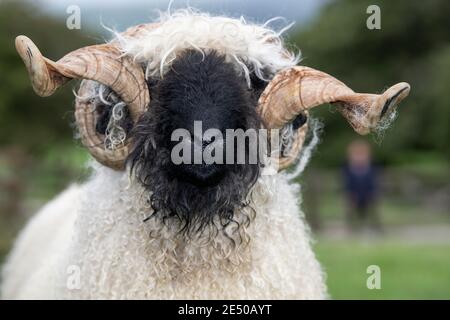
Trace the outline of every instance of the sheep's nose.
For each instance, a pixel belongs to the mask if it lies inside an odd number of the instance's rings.
[[[222,146],[223,144],[223,140],[215,137],[210,137],[212,138],[206,137],[195,137],[193,140],[193,146],[197,148],[199,150],[204,151],[206,147],[210,146],[212,148],[217,148]]]
[[[203,139],[202,142],[202,150],[203,150],[209,145],[213,143],[213,140],[211,139]]]
[[[193,184],[200,187],[215,185],[220,182],[225,172],[225,167],[222,162],[217,162],[217,160],[214,156],[218,149],[223,147],[219,140],[211,139],[195,139],[191,142],[192,154],[190,163],[183,163],[175,167],[174,169],[179,179]],[[209,150],[204,150],[209,147]]]
[[[213,138],[211,139],[206,138],[202,139],[202,150],[205,150],[206,147],[213,144],[214,143],[218,144],[217,143],[217,141]]]

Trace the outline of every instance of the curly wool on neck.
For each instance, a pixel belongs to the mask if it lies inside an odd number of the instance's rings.
[[[253,71],[259,79],[268,80],[279,70],[296,65],[300,60],[300,54],[295,54],[285,49],[281,35],[293,25],[290,24],[278,31],[272,29],[268,26],[274,19],[268,20],[264,25],[250,24],[242,16],[239,20],[221,16],[213,16],[190,9],[181,9],[172,13],[168,12],[161,12],[158,22],[158,28],[145,30],[136,37],[128,37],[117,32],[114,32],[116,39],[120,44],[125,54],[132,56],[138,63],[142,63],[146,69],[146,77],[162,77],[180,52],[186,49],[195,49],[205,53],[211,48],[226,56],[227,61],[235,64],[237,70],[245,75],[249,87],[251,87],[250,75]]]

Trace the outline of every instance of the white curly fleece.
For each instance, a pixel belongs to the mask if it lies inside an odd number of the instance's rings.
[[[95,173],[86,184],[71,187],[42,209],[29,223],[18,239],[3,271],[2,296],[8,299],[45,298],[122,299],[318,299],[326,297],[326,290],[320,266],[316,260],[310,246],[310,235],[297,205],[297,187],[288,183],[285,175],[261,178],[254,188],[254,206],[256,214],[249,227],[241,233],[250,239],[247,245],[232,248],[229,241],[220,234],[210,242],[194,241],[187,243],[171,230],[154,220],[142,222],[149,213],[148,208],[140,202],[142,191],[135,183],[129,184],[127,175],[98,165]]]
[[[228,62],[235,64],[237,70],[245,75],[250,87],[250,73],[254,72],[258,77],[264,80],[270,80],[277,71],[294,66],[300,61],[300,54],[295,54],[286,49],[281,36],[291,25],[287,26],[279,31],[275,31],[268,26],[273,19],[268,21],[263,26],[246,22],[244,18],[237,19],[221,16],[214,16],[189,9],[181,9],[172,13],[168,12],[162,12],[158,21],[156,21],[157,28],[150,27],[144,28],[137,34],[130,36],[115,32],[114,33],[124,52],[133,57],[135,61],[146,65],[146,77],[162,77],[180,52],[186,49],[194,49],[205,52],[212,48],[225,56]]]

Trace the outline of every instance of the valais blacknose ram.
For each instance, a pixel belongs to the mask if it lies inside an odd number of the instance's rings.
[[[72,52],[55,62],[44,57],[33,42],[25,36],[16,37],[16,47],[28,70],[33,88],[38,95],[47,96],[72,79],[83,79],[76,96],[75,117],[80,140],[96,161],[92,161],[92,174],[86,183],[72,186],[42,208],[31,220],[19,236],[3,269],[2,298],[149,299],[319,299],[327,297],[324,275],[311,249],[310,235],[299,206],[299,188],[289,180],[301,170],[310,149],[302,145],[311,135],[310,108],[330,102],[359,134],[367,134],[391,117],[395,107],[409,92],[409,84],[399,83],[379,95],[357,93],[331,75],[298,64],[299,57],[286,49],[278,32],[265,25],[250,24],[243,19],[216,17],[190,10],[181,10],[171,13],[163,13],[158,22],[135,26],[122,33],[117,33],[109,43],[85,47]],[[294,167],[289,174],[283,170],[290,166]]]

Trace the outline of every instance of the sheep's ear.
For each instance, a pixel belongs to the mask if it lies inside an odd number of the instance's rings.
[[[281,170],[288,167],[296,161],[302,149],[309,129],[307,120],[308,118],[308,112],[306,111],[297,116],[290,124],[292,127],[294,136],[293,137],[288,150],[281,149],[281,154],[279,158],[278,163],[279,170]]]
[[[88,80],[84,80],[81,84],[76,96],[75,109],[75,116],[79,134],[83,144],[97,161],[115,170],[123,170],[125,167],[125,162],[130,150],[130,139],[128,139],[128,132],[124,129],[121,133],[113,132],[108,132],[113,129],[107,126],[111,121],[113,105],[105,104],[109,101],[102,102],[100,96],[99,92],[102,85],[94,81]],[[129,117],[127,106],[122,101],[123,107],[119,112],[123,113],[122,117]],[[133,122],[130,117],[129,121]]]
[[[307,67],[299,66],[284,70],[277,74],[266,87],[259,100],[258,110],[264,122],[268,128],[282,129],[285,125],[293,122],[298,115],[307,111],[312,108],[325,103],[331,103],[336,106],[357,133],[364,135],[376,129],[383,118],[391,111],[409,94],[410,88],[409,84],[402,82],[391,87],[382,94],[371,94],[357,93],[335,78],[323,72]],[[284,168],[293,162],[294,156],[284,162],[279,168]],[[297,139],[303,142],[304,136],[299,133]]]
[[[122,54],[116,43],[111,42],[107,44],[90,46],[79,49],[68,54],[56,62],[50,60],[44,57],[34,43],[29,38],[19,35],[16,39],[16,49],[23,60],[28,70],[31,82],[36,93],[41,96],[49,96],[62,85],[72,79],[87,79],[96,81],[114,90],[127,106],[132,120],[136,121],[149,105],[150,98],[142,67],[134,62],[131,58]],[[117,170],[124,169],[124,162],[128,154],[129,140],[125,138],[120,144],[106,145],[104,137],[96,131],[96,126],[98,113],[92,111],[95,106],[82,97],[92,93],[92,82],[84,82],[81,87],[77,98],[75,114],[76,119],[83,143],[97,160],[103,164]]]

